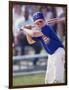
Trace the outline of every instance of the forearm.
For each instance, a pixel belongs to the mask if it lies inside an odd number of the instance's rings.
[[[29,34],[26,35],[28,43],[31,44],[35,43],[35,42]]]
[[[39,30],[33,31],[32,30],[23,28],[23,30],[25,33],[26,34],[30,35],[32,37],[37,37],[42,36],[42,32],[38,31]]]
[[[30,35],[31,37],[35,34],[34,33],[31,29],[22,28],[24,29],[22,29],[24,33]]]

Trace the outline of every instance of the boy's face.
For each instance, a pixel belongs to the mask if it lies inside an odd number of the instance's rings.
[[[36,27],[40,29],[44,26],[45,22],[45,20],[41,19],[39,20],[34,23]]]

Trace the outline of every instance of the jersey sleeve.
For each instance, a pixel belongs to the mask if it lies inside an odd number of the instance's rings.
[[[51,29],[50,27],[46,25],[46,27],[45,25],[42,29],[42,33],[45,35],[49,35],[48,36],[51,34],[50,30],[51,32],[50,28]]]
[[[54,38],[54,36],[58,37],[57,36],[54,30],[51,26],[44,26],[46,27],[42,28],[42,33],[47,36],[51,38]]]

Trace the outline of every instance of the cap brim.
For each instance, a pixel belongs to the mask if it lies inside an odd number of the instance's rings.
[[[40,21],[43,21],[45,19],[38,19],[33,22],[36,23]]]

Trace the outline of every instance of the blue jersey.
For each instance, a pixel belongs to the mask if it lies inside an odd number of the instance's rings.
[[[61,42],[54,31],[50,26],[46,25],[41,29],[41,33],[42,31],[43,35],[39,37],[34,37],[32,38],[36,41],[41,41],[42,44],[45,49],[49,54],[52,54],[60,47],[64,48],[63,47],[63,46]]]

